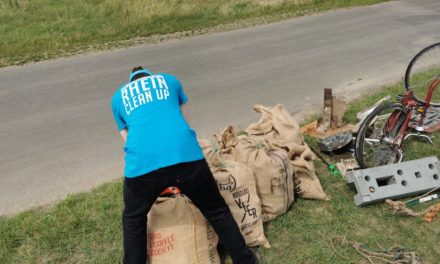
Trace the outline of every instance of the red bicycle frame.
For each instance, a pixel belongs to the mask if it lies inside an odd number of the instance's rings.
[[[426,113],[428,108],[429,108],[433,93],[435,89],[440,83],[440,78],[436,78],[431,82],[425,99],[425,103],[421,105],[414,99],[412,90],[408,90],[401,101],[402,105],[404,106],[407,113],[404,122],[400,128],[398,133],[393,142],[396,145],[400,148],[405,138],[407,129],[411,120],[413,109],[417,110],[421,116],[419,120],[417,125],[416,130],[420,132],[423,131],[423,124]],[[394,111],[389,118],[385,127],[385,132],[390,132],[397,127],[400,118],[403,112],[399,111]]]

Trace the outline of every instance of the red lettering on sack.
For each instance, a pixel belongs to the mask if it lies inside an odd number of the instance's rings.
[[[168,245],[168,246],[157,249],[149,249],[147,252],[148,256],[152,257],[159,256],[166,254],[174,250],[174,245],[172,244]]]
[[[161,233],[149,233],[147,234],[148,240],[159,239],[161,238]]]
[[[174,251],[175,234],[167,235],[169,236],[164,237],[159,233],[149,233],[148,236],[148,242],[147,253],[149,257],[160,256],[166,254],[172,251]]]

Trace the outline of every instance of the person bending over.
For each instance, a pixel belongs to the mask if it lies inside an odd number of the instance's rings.
[[[172,186],[178,187],[200,210],[210,223],[235,264],[249,264],[260,263],[253,251],[246,247],[245,241],[224,200],[220,194],[215,181],[196,138],[196,134],[189,124],[187,104],[188,99],[179,80],[172,75],[164,73],[153,74],[140,66],[133,69],[127,83],[121,86],[113,95],[111,105],[113,114],[117,127],[124,142],[125,162],[123,190],[124,206],[122,218],[123,222],[123,245],[124,249],[123,264],[145,264],[147,259],[146,249],[147,241],[146,229],[147,221],[147,214],[160,193],[167,187]]]

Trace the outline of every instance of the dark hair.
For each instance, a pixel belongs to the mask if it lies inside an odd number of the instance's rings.
[[[149,76],[150,75],[144,72],[141,72],[137,74],[132,77],[131,76],[131,81],[133,81],[143,77]],[[137,66],[132,69],[131,73],[133,73],[137,71],[144,70],[144,68],[140,66]]]

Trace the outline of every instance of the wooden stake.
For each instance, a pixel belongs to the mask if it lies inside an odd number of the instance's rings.
[[[325,88],[324,91],[324,99],[323,118],[318,121],[318,125],[317,130],[321,132],[327,131],[331,126],[332,122],[332,112],[333,102],[332,89],[330,88]]]

